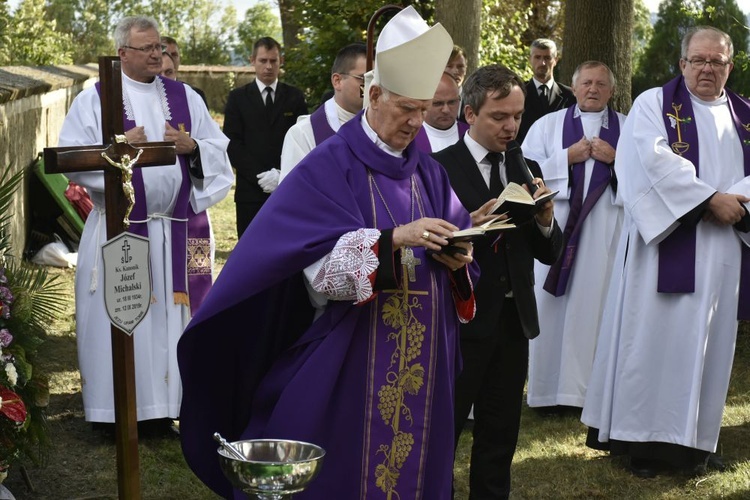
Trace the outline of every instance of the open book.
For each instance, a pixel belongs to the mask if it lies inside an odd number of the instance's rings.
[[[452,255],[459,253],[466,255],[467,251],[462,247],[455,245],[456,242],[473,241],[490,232],[511,229],[517,227],[506,219],[500,220],[501,215],[498,216],[479,226],[453,232],[453,237],[448,238],[448,244],[441,249],[439,253],[446,253]]]
[[[557,195],[558,191],[552,192],[535,199],[520,185],[510,181],[498,198],[490,213],[501,214],[508,214],[508,221],[516,225],[524,224],[532,219],[534,215],[540,211],[542,206]]]

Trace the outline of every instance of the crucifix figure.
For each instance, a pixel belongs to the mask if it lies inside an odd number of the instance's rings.
[[[107,236],[111,239],[123,232],[124,221],[130,204],[122,189],[127,189],[128,180],[123,181],[122,166],[133,167],[134,158],[139,161],[138,167],[174,164],[176,157],[174,142],[160,142],[129,144],[117,137],[124,137],[121,63],[119,57],[99,57],[102,134],[102,146],[74,146],[58,148],[45,148],[44,153],[45,168],[47,173],[83,172],[103,170],[104,177]],[[119,498],[140,499],[140,489],[137,440],[135,380],[133,338],[112,324],[111,331],[115,409],[118,479]]]

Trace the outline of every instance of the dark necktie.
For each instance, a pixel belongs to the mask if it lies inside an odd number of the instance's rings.
[[[490,152],[486,155],[486,159],[491,163],[489,191],[492,197],[497,197],[502,191],[503,187],[500,176],[500,165],[503,160],[503,153]]]
[[[272,93],[273,89],[269,86],[267,86],[264,90],[266,93],[265,102],[265,106],[270,108],[273,104]]]
[[[549,106],[548,87],[545,85],[540,85],[539,88],[540,94],[540,99],[543,103],[543,107],[546,108]]]

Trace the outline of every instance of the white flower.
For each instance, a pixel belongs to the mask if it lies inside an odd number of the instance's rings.
[[[17,372],[15,367],[12,363],[8,363],[5,367],[5,371],[11,386],[15,386],[17,382]]]
[[[2,408],[2,398],[0,395],[0,408]]]

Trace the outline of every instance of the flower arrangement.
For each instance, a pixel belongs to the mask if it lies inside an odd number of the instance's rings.
[[[61,285],[55,277],[50,278],[44,268],[27,265],[11,255],[8,231],[10,216],[7,212],[13,195],[23,179],[22,171],[12,176],[7,168],[0,176],[0,484],[5,479],[9,466],[25,455],[38,463],[43,461],[48,441],[45,411],[49,401],[47,377],[34,364],[38,348],[42,344],[45,330],[55,315],[62,312],[63,305]]]

